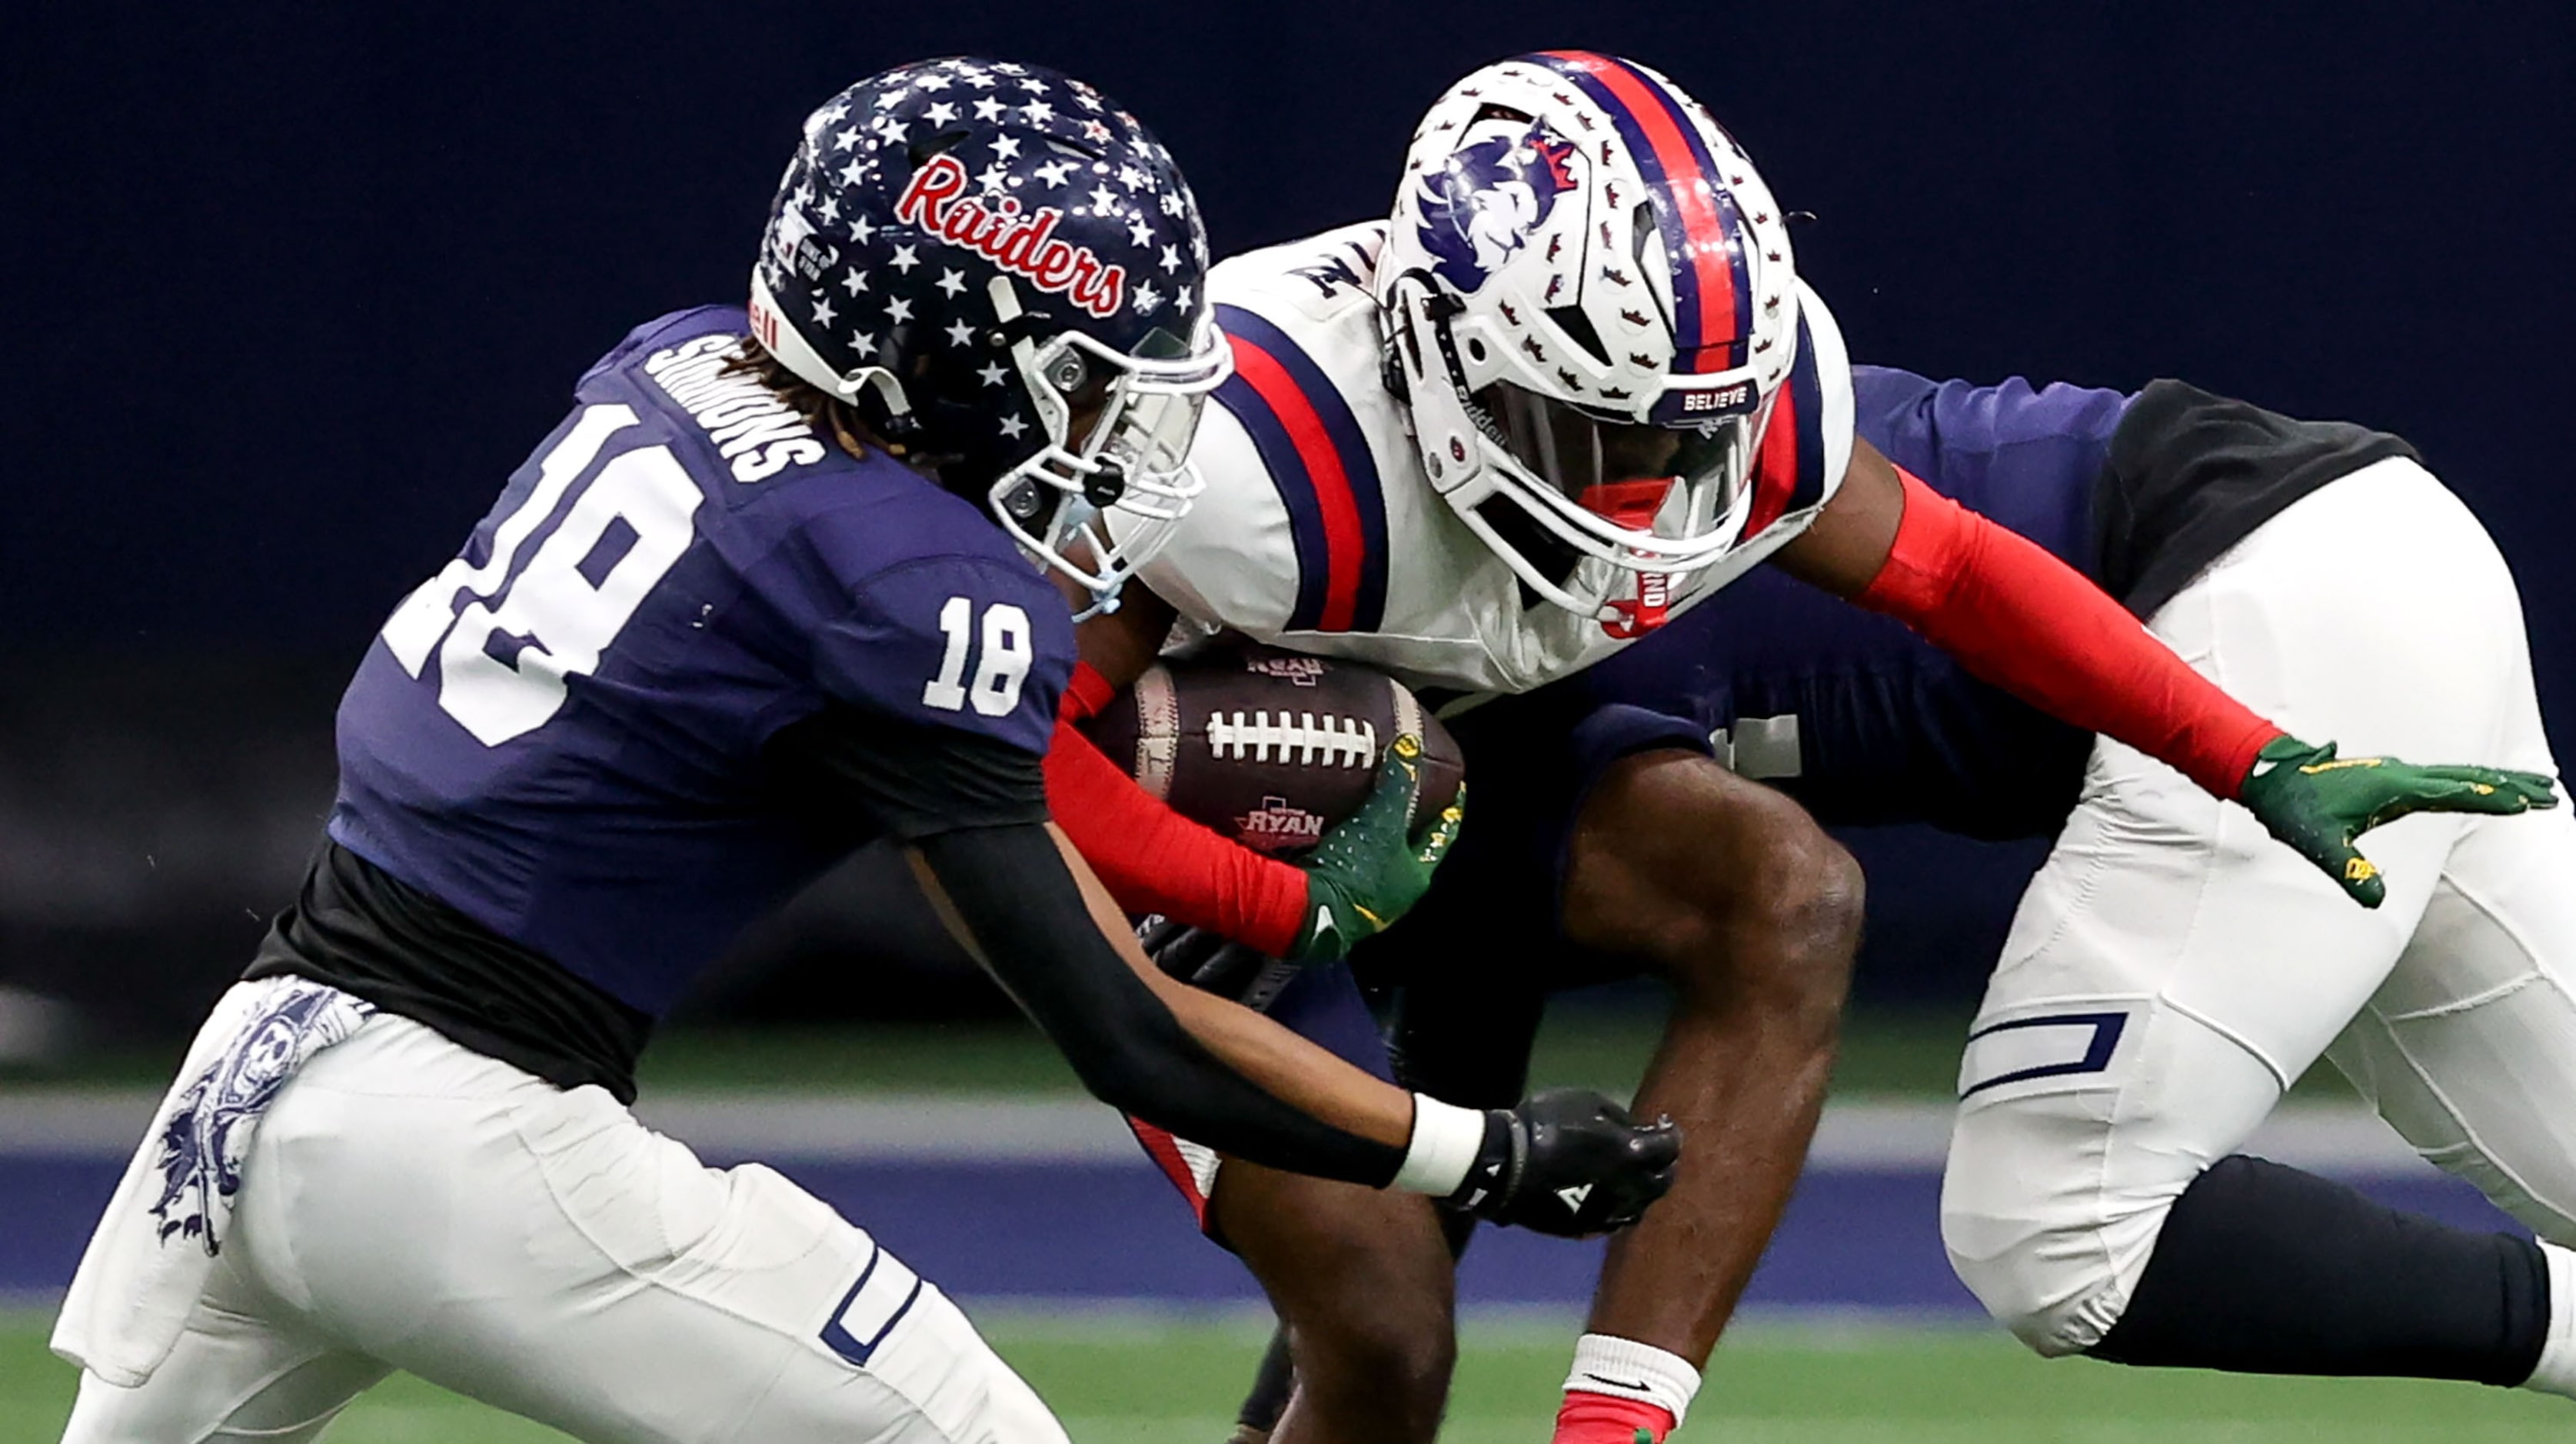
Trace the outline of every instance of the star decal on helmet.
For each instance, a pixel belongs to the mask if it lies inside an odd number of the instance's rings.
[[[874,440],[982,503],[1029,554],[1107,597],[1144,552],[1100,528],[1112,509],[1167,524],[1197,489],[1185,463],[1191,414],[1230,371],[1229,352],[1205,300],[1206,238],[1187,187],[1169,153],[1132,117],[1087,85],[1042,67],[957,58],[905,65],[859,82],[811,114],[775,199],[753,279],[750,330],[792,373],[855,407]],[[1074,428],[1069,390],[1107,384],[1099,425]]]

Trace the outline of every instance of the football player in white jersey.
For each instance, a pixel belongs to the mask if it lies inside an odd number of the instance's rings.
[[[1857,868],[1795,805],[1716,766],[1705,733],[1678,719],[1615,705],[1544,728],[1478,735],[1475,695],[1523,692],[1582,669],[1655,629],[1760,561],[1910,624],[1973,670],[2078,726],[2127,741],[2253,814],[2370,906],[2383,885],[2351,843],[2364,827],[2424,806],[2514,811],[2549,795],[2545,778],[2393,764],[2319,770],[2333,750],[2296,741],[2207,683],[2091,584],[2040,549],[1941,498],[1852,436],[1851,377],[1831,314],[1797,279],[1781,211],[1743,153],[1699,104],[1645,66],[1598,54],[1552,51],[1487,66],[1450,88],[1416,132],[1390,224],[1353,227],[1224,262],[1207,280],[1237,363],[1192,451],[1208,488],[1116,612],[1090,620],[1048,771],[1056,813],[1119,900],[1327,970],[1376,925],[1308,877],[1170,815],[1069,727],[1143,669],[1181,624],[1374,663],[1449,706],[1473,775],[1511,774],[1507,806],[1477,809],[1443,880],[1402,930],[1359,956],[1416,1008],[1474,988],[1474,940],[1572,983],[1642,971],[1670,982],[1677,1002],[1638,1106],[1678,1120],[1691,1142],[1674,1191],[1613,1245],[1557,1427],[1560,1440],[1619,1444],[1672,1429],[1786,1199],[1821,1103],[1861,907]],[[1427,1440],[1437,1428],[1449,1367],[1450,1251],[1436,1210],[1166,1145],[1157,1149],[1216,1235],[1260,1276],[1289,1329],[1300,1393],[1278,1428],[1288,1438]],[[1272,1006],[1330,1011],[1321,982]],[[1476,1042],[1504,1056],[1526,1052],[1525,1030]],[[1336,1032],[1330,1018],[1282,1018],[1312,1037]]]

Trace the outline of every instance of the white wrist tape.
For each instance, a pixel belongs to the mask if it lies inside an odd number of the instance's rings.
[[[1443,1198],[1460,1188],[1482,1149],[1487,1125],[1484,1112],[1447,1104],[1415,1092],[1413,1128],[1406,1156],[1390,1187]]]
[[[1564,1390],[1642,1401],[1664,1408],[1672,1414],[1678,1428],[1702,1380],[1697,1369],[1678,1356],[1644,1343],[1588,1332],[1580,1337]]]
[[[2522,1387],[2576,1398],[2576,1252],[2542,1241],[2550,1295],[2550,1317],[2546,1338],[2534,1371]]]

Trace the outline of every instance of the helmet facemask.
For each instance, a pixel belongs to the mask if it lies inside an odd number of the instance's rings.
[[[1045,436],[1038,448],[1000,474],[987,491],[991,512],[1019,546],[1044,565],[1073,579],[1096,598],[1083,617],[1114,609],[1125,581],[1164,545],[1205,484],[1187,458],[1207,397],[1232,374],[1232,350],[1211,320],[1201,320],[1199,335],[1185,339],[1157,328],[1131,353],[1118,352],[1083,331],[1069,329],[1041,338],[1023,333],[1010,347],[1009,357]],[[1023,331],[1020,307],[1007,279],[995,278],[991,294],[1006,331]]]
[[[1700,559],[1682,547],[1658,549],[1657,544],[1710,535],[1716,521],[1731,511],[1749,473],[1750,425],[1743,415],[1673,427],[1601,418],[1569,403],[1503,382],[1474,394],[1468,406],[1482,436],[1501,453],[1487,462],[1505,472],[1500,485],[1537,503],[1540,525],[1585,555],[1599,554],[1586,540],[1618,550],[1609,560],[1634,570],[1685,571],[1723,554],[1723,548]]]
[[[1750,511],[1753,446],[1767,408],[1670,424],[1617,418],[1501,380],[1475,387],[1470,360],[1486,344],[1478,337],[1462,342],[1450,323],[1457,309],[1427,275],[1395,286],[1386,324],[1409,410],[1435,486],[1465,523],[1539,597],[1569,611],[1613,623],[1630,617],[1614,600],[1641,586],[1638,577],[1674,578],[1711,566],[1731,553]],[[1498,525],[1492,507],[1500,504],[1520,514]]]

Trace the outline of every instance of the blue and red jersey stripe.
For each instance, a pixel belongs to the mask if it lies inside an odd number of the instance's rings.
[[[1702,375],[1744,366],[1753,311],[1744,224],[1731,192],[1696,123],[1666,83],[1621,59],[1591,52],[1557,51],[1522,57],[1561,76],[1607,113],[1647,183],[1652,208],[1670,259],[1675,292],[1676,372]]]
[[[1300,571],[1297,597],[1287,631],[1373,632],[1383,624],[1387,586],[1388,547],[1385,501],[1374,457],[1349,406],[1310,356],[1280,329],[1251,311],[1222,303],[1216,308],[1219,324],[1234,343],[1235,374],[1217,389],[1214,399],[1245,427],[1287,510]]]

